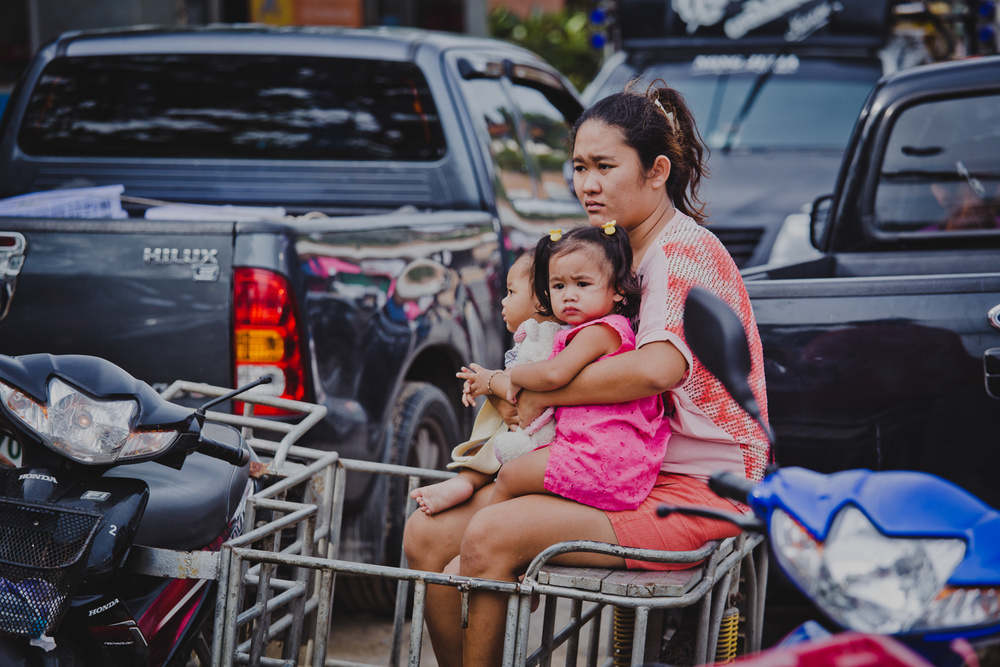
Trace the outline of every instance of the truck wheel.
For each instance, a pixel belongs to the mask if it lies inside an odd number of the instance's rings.
[[[420,382],[406,382],[391,415],[390,461],[408,466],[442,470],[450,459],[451,450],[458,443],[459,431],[456,415],[451,403],[445,394],[432,384]],[[338,600],[352,608],[391,616],[394,611],[397,587],[397,580],[373,577],[339,576],[336,587]],[[394,566],[399,564],[402,547],[402,534],[406,519],[407,478],[390,477],[384,521],[386,540],[382,564]]]

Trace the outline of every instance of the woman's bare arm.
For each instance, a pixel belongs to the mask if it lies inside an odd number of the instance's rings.
[[[626,402],[661,393],[675,386],[683,377],[687,369],[687,363],[682,353],[671,342],[661,341],[647,344],[638,349],[594,362],[583,368],[571,382],[562,388],[544,392],[522,391],[519,396],[517,410],[521,423],[530,423],[548,407]]]

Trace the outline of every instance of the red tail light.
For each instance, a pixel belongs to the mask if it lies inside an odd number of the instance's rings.
[[[286,277],[268,270],[252,268],[236,268],[234,282],[234,346],[236,377],[236,387],[245,384],[263,375],[270,375],[273,383],[257,387],[252,391],[295,400],[303,400],[305,393],[305,374],[299,339],[298,318],[294,298]],[[265,406],[255,406],[255,415],[280,415],[289,413]],[[242,404],[237,403],[237,410],[242,410]]]

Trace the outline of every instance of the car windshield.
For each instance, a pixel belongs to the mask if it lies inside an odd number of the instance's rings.
[[[18,140],[27,154],[90,157],[161,157],[243,159],[346,160],[437,160],[445,154],[444,134],[425,77],[413,63],[372,60],[238,54],[160,55],[61,58],[49,64],[32,94]]]
[[[755,55],[700,55],[689,61],[654,64],[643,72],[639,89],[659,78],[682,93],[691,108],[703,138],[711,149],[833,149],[841,151],[845,148],[864,101],[881,75],[881,66],[877,61],[861,62],[805,59],[792,55],[759,54]],[[616,72],[602,89],[602,95],[621,88],[638,72],[624,66]]]

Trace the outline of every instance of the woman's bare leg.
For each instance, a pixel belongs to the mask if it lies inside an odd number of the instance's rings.
[[[461,546],[460,571],[461,575],[505,581],[516,581],[537,554],[552,544],[569,540],[593,540],[618,544],[609,519],[603,511],[552,495],[528,495],[483,508],[469,520]],[[477,592],[470,596],[469,627],[465,634],[463,661],[464,667],[490,667],[501,663],[507,600],[505,595]],[[564,565],[604,567],[625,567],[624,559],[600,554],[580,553],[565,555],[554,561]]]
[[[544,480],[545,470],[549,460],[550,450],[547,446],[521,455],[507,462],[500,468],[491,501],[492,504],[531,494],[541,494],[548,493],[544,487]]]
[[[457,564],[451,563],[458,558],[463,535],[470,520],[477,511],[487,505],[492,494],[492,483],[476,492],[470,500],[438,514],[430,515],[417,511],[410,516],[405,526],[403,544],[409,566],[414,569],[438,573],[446,571],[450,564],[453,572],[457,574]],[[461,599],[457,590],[449,586],[428,586],[426,597],[425,619],[432,646],[440,667],[457,667],[461,664],[463,633],[461,626]]]

